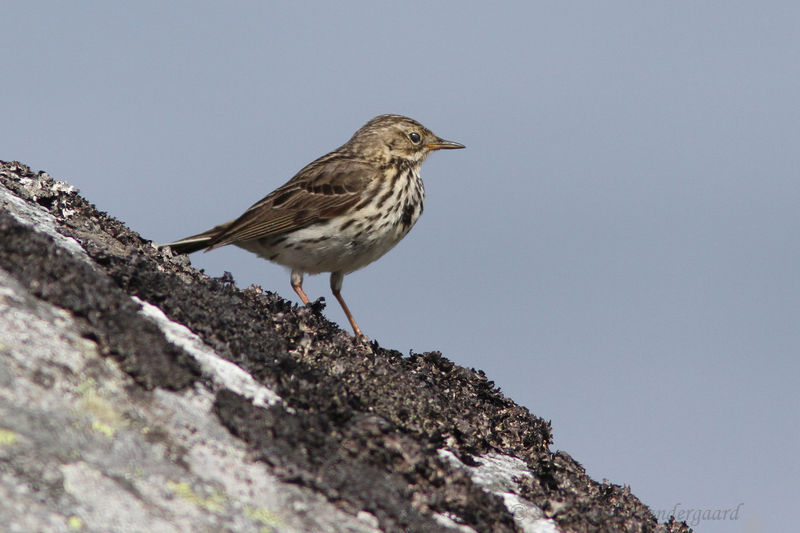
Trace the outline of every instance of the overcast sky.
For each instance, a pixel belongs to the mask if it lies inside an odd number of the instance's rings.
[[[368,119],[384,112],[413,116],[442,137],[464,143],[467,150],[434,153],[422,168],[428,196],[424,215],[406,239],[380,261],[345,278],[343,293],[366,335],[402,352],[437,350],[461,365],[483,369],[507,395],[554,424],[555,448],[568,451],[597,479],[626,485],[654,510],[731,509],[742,504],[737,522],[703,522],[696,529],[713,533],[794,530],[800,442],[800,2],[711,2],[330,3],[193,2],[6,2],[1,32],[0,159],[20,161],[78,186],[85,197],[148,239],[167,243],[233,218],[315,158],[341,145]],[[295,300],[287,271],[240,250],[224,249],[192,256],[192,263],[215,277],[229,270],[242,288],[255,283]],[[349,330],[323,276],[306,278],[307,294],[328,300],[327,315]]]

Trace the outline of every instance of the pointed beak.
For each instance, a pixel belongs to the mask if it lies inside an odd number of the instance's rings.
[[[445,140],[437,137],[434,141],[430,142],[425,145],[429,150],[450,149],[461,149],[466,147],[459,143]]]

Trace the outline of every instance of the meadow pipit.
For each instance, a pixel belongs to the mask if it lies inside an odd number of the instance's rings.
[[[304,273],[314,274],[331,271],[330,283],[331,289],[351,324],[357,338],[364,336],[340,293],[344,275],[361,268],[378,259],[396,245],[411,229],[423,211],[424,189],[419,173],[421,165],[430,153],[435,150],[465,148],[462,144],[441,139],[415,120],[399,115],[388,114],[373,118],[362,127],[341,147],[307,165],[289,181],[252,206],[238,218],[199,234],[165,245],[180,253],[190,253],[202,249],[211,250],[224,245],[233,244],[278,264],[291,268],[291,285],[305,305],[310,302],[302,288]]]

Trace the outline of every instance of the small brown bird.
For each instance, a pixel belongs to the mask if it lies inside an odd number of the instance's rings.
[[[356,337],[364,336],[340,293],[344,275],[368,265],[393,248],[411,229],[423,211],[424,190],[419,171],[424,160],[435,150],[465,148],[462,144],[441,139],[415,120],[400,115],[388,114],[373,118],[357,131],[346,144],[304,167],[289,181],[252,206],[238,218],[199,234],[165,245],[180,253],[189,253],[203,249],[208,251],[230,243],[291,269],[291,286],[306,305],[310,302],[302,288],[304,273],[314,274],[331,271],[330,286],[353,328]]]

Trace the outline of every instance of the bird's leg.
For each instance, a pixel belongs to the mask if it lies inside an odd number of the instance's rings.
[[[296,270],[292,270],[291,275],[291,283],[292,287],[301,299],[304,304],[308,305],[310,302],[302,287],[303,277],[303,272]]]
[[[366,339],[366,336],[361,331],[349,309],[341,295],[341,290],[344,276],[342,272],[331,272],[330,283],[332,292],[340,304],[353,329],[356,338]]]

